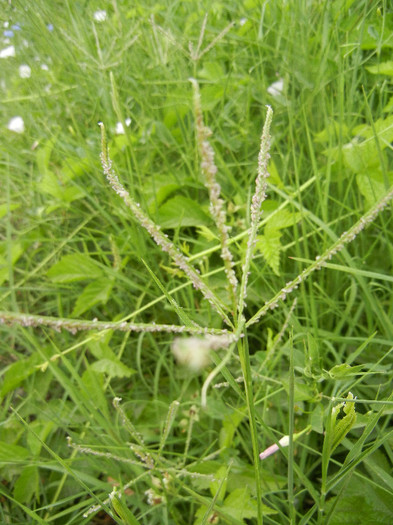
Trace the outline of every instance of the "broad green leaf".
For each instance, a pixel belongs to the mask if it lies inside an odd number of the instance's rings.
[[[225,78],[225,71],[224,73],[222,62],[204,62],[203,68],[198,71],[198,76],[207,80],[216,81],[222,81],[223,78]],[[201,100],[204,100],[203,96]]]
[[[305,345],[305,361],[304,372],[307,377],[312,377],[317,379],[321,376],[322,372],[322,362],[317,341],[312,336],[309,332],[307,335],[307,342]]]
[[[37,466],[29,466],[24,468],[16,481],[14,485],[13,491],[13,495],[16,500],[22,503],[28,504],[32,499],[33,497],[37,498],[39,493],[39,474]]]
[[[204,110],[213,110],[217,104],[221,103],[225,94],[224,86],[219,84],[217,81],[213,84],[204,86],[201,90],[202,104]]]
[[[234,444],[233,439],[235,432],[239,425],[242,421],[246,415],[240,411],[236,411],[229,415],[224,418],[222,426],[219,437],[219,444],[220,448],[233,448]]]
[[[24,460],[31,455],[29,451],[25,448],[21,446],[17,445],[11,444],[1,441],[0,444],[0,462],[15,462]]]
[[[349,137],[348,127],[343,123],[335,121],[331,121],[324,129],[315,135],[314,141],[320,143],[335,143],[339,137]]]
[[[116,355],[109,346],[110,338],[101,338],[98,340],[92,340],[87,343],[89,350],[94,356],[97,360],[105,358],[110,359],[117,359]],[[109,331],[107,335],[111,335]],[[101,332],[99,335],[103,335]]]
[[[108,404],[104,394],[104,376],[99,373],[95,373],[92,369],[90,365],[87,365],[87,369],[83,372],[82,377],[82,382],[86,391],[84,394],[88,396],[93,401],[94,405],[102,411],[104,415],[108,413]]]
[[[321,435],[323,433],[323,429],[324,409],[322,402],[318,402],[315,407],[311,413],[310,419],[310,423],[313,431],[317,432]]]
[[[356,173],[367,173],[370,168],[378,168],[380,164],[380,160],[377,146],[374,140],[359,141],[358,139],[354,139],[349,143],[345,144],[342,149],[343,157],[346,166]]]
[[[348,364],[344,363],[339,365],[336,365],[328,371],[328,375],[333,379],[338,380],[352,376],[359,375],[364,367],[363,365],[351,366]]]
[[[66,181],[71,180],[77,177],[81,176],[88,171],[90,167],[90,163],[87,157],[81,158],[69,157],[71,158],[66,158],[63,162],[61,174],[63,179]]]
[[[310,401],[315,399],[316,393],[311,387],[304,383],[298,378],[295,383],[295,402],[306,401]],[[286,391],[289,392],[289,383],[288,379],[282,379],[282,383]]]
[[[188,468],[189,472],[194,473],[201,474],[201,476],[190,476],[190,482],[196,489],[200,490],[204,490],[209,488],[211,482],[215,472],[218,470],[221,464],[217,461],[210,460],[199,463]]]
[[[129,377],[135,373],[136,371],[130,368],[129,368],[120,361],[118,360],[102,359],[95,362],[91,365],[91,369],[96,372],[103,373],[109,376],[109,378],[117,377],[121,378],[125,377]]]
[[[154,213],[163,203],[170,195],[179,189],[178,185],[174,183],[170,183],[160,187],[155,194],[150,203],[148,208],[150,213]]]
[[[280,258],[281,244],[280,240],[282,233],[278,230],[271,230],[267,232],[265,229],[265,234],[257,236],[256,250],[261,252],[268,265],[269,265],[276,275],[280,275]]]
[[[373,66],[366,66],[366,70],[371,73],[373,74],[393,76],[393,61],[386,61]]]
[[[228,495],[224,502],[222,509],[235,518],[239,520],[256,518],[258,514],[257,502],[253,499],[251,499],[249,487],[243,487],[245,488],[236,489]],[[266,505],[262,504],[262,510],[264,515],[270,515],[278,513]]]
[[[269,164],[269,175],[270,173],[269,182],[271,184],[273,184],[279,188],[283,188],[284,186],[277,169],[276,165],[272,159],[270,159]]]
[[[273,236],[275,230],[283,229],[294,225],[300,221],[305,215],[297,212],[291,212],[285,209],[281,209],[269,218],[264,231],[265,235],[267,235],[271,232]]]
[[[61,200],[65,203],[70,203],[74,201],[85,197],[86,196],[84,191],[80,188],[76,186],[69,186],[71,187],[67,187],[62,191],[61,196]]]
[[[329,525],[361,525],[389,524],[393,523],[393,513],[392,496],[387,492],[370,483],[352,476],[349,482],[345,487],[343,493],[337,496],[338,500],[334,497],[329,500],[326,511],[328,512],[333,504],[334,506],[333,513],[329,521]]]
[[[56,263],[51,267],[47,273],[47,275],[53,282],[65,283],[78,281],[88,279],[97,279],[103,276],[103,272],[98,265],[95,260],[86,255],[77,253],[64,256]]]
[[[329,417],[330,420],[328,424],[328,428],[325,437],[328,441],[328,449],[330,454],[334,451],[351,429],[356,421],[355,403],[350,401],[354,398],[350,391],[347,397],[348,401],[341,403],[333,408]],[[341,410],[343,408],[344,415],[341,419],[337,421],[337,418]]]
[[[37,419],[30,423],[30,429],[34,432],[28,432],[26,440],[29,448],[32,454],[36,456],[40,454],[43,444],[52,430],[55,426],[54,421],[46,421],[41,419]]]
[[[76,317],[98,304],[106,304],[110,296],[113,287],[113,283],[110,279],[101,278],[93,281],[86,286],[81,294],[79,295],[71,315]]]
[[[57,199],[62,201],[62,193],[64,190],[58,177],[51,171],[47,170],[43,175],[40,181],[37,185],[38,190],[43,193],[48,194]]]
[[[10,275],[7,250],[11,248],[11,262],[13,267],[25,250],[20,242],[15,241],[10,244],[6,242],[0,244],[0,285],[9,279]]]
[[[159,209],[158,220],[159,224],[164,228],[171,228],[195,226],[207,225],[211,223],[211,219],[197,202],[191,199],[181,196],[176,196],[164,203]]]
[[[11,204],[3,203],[5,204],[0,204],[0,219],[2,219],[8,212],[8,211],[12,212],[13,210],[17,209],[22,205],[19,203],[15,203]]]
[[[48,171],[50,158],[57,139],[53,137],[46,141],[43,145],[39,145],[36,152],[36,161],[39,171],[41,175],[45,175]]]
[[[383,177],[382,173],[370,171],[366,174],[357,174],[356,180],[358,187],[361,193],[364,197],[366,201],[367,208],[371,207],[386,194],[387,190]],[[393,174],[391,171],[388,175],[389,185],[393,184]]]
[[[214,473],[215,480],[210,483],[210,490],[213,497],[218,503],[224,500],[227,484],[228,467],[223,465]]]
[[[4,375],[3,382],[0,392],[0,398],[2,398],[9,392],[13,390],[17,387],[28,377],[37,371],[36,365],[40,363],[42,359],[38,353],[33,353],[29,358],[17,361],[12,364],[7,370]]]

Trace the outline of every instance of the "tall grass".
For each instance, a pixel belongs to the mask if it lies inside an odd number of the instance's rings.
[[[392,47],[393,14],[387,2],[320,2],[176,3],[125,3],[116,0],[104,3],[20,2],[7,8],[6,18],[16,56],[3,59],[1,177],[3,184],[1,258],[1,388],[0,467],[2,476],[0,522],[13,523],[193,523],[374,523],[376,514],[387,523],[392,520],[391,431],[392,280],[391,215],[392,72],[388,57]],[[24,134],[5,129],[15,115],[24,117]],[[30,65],[31,78],[20,78],[18,67]]]

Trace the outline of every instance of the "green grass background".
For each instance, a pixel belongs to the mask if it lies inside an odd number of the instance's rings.
[[[193,260],[217,294],[225,297],[225,284],[201,173],[195,137],[190,76],[199,80],[206,123],[211,128],[223,197],[228,203],[228,222],[237,241],[232,245],[237,261],[244,255],[249,212],[266,103],[273,107],[269,198],[264,204],[264,237],[252,265],[247,302],[248,318],[382,197],[392,183],[393,71],[393,10],[387,1],[316,0],[223,2],[219,1],[47,1],[2,3],[2,21],[21,26],[6,45],[15,44],[15,57],[1,59],[1,187],[0,290],[1,310],[80,319],[118,320],[127,316],[135,322],[179,323],[176,312],[152,277],[152,273],[190,317],[203,326],[221,328],[221,320],[130,215],[118,196],[109,188],[101,171],[99,121],[106,123],[115,167],[126,189]],[[392,425],[392,219],[390,207],[326,268],[313,274],[293,295],[298,301],[283,334],[291,303],[290,299],[249,329],[247,336],[253,382],[254,421],[260,451],[292,431],[311,430],[259,465],[255,464],[243,385],[232,380],[241,376],[239,359],[236,355],[216,383],[231,380],[233,385],[209,389],[207,410],[200,409],[200,388],[209,370],[194,375],[176,365],[170,350],[172,334],[70,333],[41,328],[0,325],[1,395],[0,456],[0,522],[72,524],[97,523],[331,523],[393,522]],[[331,454],[325,448],[332,410],[351,391],[356,398],[357,421]],[[105,501],[115,486],[123,495],[83,518],[91,506]],[[8,131],[7,122],[16,115],[24,117],[25,133]],[[196,50],[206,12],[206,28],[198,61],[191,58],[189,42]],[[287,214],[284,227],[268,217],[283,203]],[[74,266],[66,278],[57,265],[68,255]],[[268,86],[283,78],[284,89],[277,97],[268,93]],[[256,479],[260,481],[264,513],[258,515]],[[31,78],[20,78],[17,70],[22,63],[31,66]],[[125,417],[111,405],[114,397],[121,397]],[[66,436],[90,451],[68,448]],[[98,8],[107,11],[106,21],[93,20]],[[181,404],[172,419],[170,408],[175,399]],[[123,122],[125,134],[115,134],[116,122]],[[157,497],[149,505],[148,490]]]

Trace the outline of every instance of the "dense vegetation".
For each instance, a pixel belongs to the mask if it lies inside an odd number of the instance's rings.
[[[252,524],[368,524],[393,522],[392,388],[393,308],[392,296],[393,236],[391,205],[393,178],[393,10],[389,2],[364,0],[190,1],[3,1],[3,34],[0,48],[1,140],[0,337],[0,501],[1,524],[206,524],[211,523]],[[221,195],[218,206],[226,215],[227,230],[214,214],[214,184],[205,180],[215,162]],[[254,199],[256,177],[264,190],[271,113],[273,109],[266,198]],[[231,250],[238,287],[231,286],[231,259],[219,256],[221,247]],[[157,224],[165,237],[154,243],[150,224]],[[97,122],[104,122],[111,162]],[[250,263],[246,299],[242,294],[248,262]],[[251,225],[259,225],[253,247]]]

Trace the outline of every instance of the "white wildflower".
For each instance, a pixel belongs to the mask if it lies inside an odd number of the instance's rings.
[[[122,122],[117,122],[115,132],[119,135],[125,134],[124,126],[123,126]],[[126,118],[125,121],[126,126],[129,127],[131,123],[131,119],[130,118]]]
[[[273,83],[267,88],[267,92],[274,97],[280,96],[282,94],[284,87],[284,81],[283,79],[279,79],[279,80]]]
[[[187,338],[175,338],[172,345],[172,351],[179,364],[186,366],[191,370],[197,372],[203,369],[210,363],[209,350],[210,349],[205,339],[194,337]]]
[[[104,10],[96,10],[93,15],[93,19],[97,22],[103,22],[106,20],[107,16],[107,12]]]
[[[13,57],[15,56],[15,47],[12,45],[0,50],[0,58],[4,58]]]
[[[19,76],[22,78],[30,78],[31,74],[31,68],[26,64],[21,64],[23,65],[19,66]]]
[[[8,123],[7,128],[11,131],[15,132],[16,133],[23,133],[25,130],[24,122],[22,117],[18,116],[11,118],[9,122]]]

